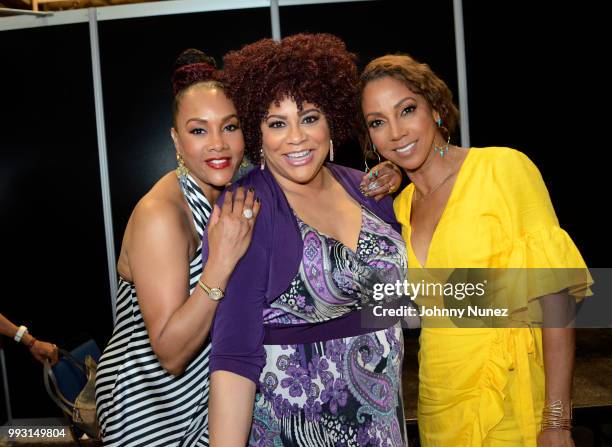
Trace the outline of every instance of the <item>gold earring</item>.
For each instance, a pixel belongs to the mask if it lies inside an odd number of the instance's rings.
[[[189,170],[185,165],[184,160],[182,156],[178,151],[176,155],[177,164],[176,173],[179,178],[185,176],[189,175]]]
[[[380,155],[377,150],[375,145],[372,142],[372,149],[366,152],[364,160],[365,166],[366,168],[366,172],[370,171],[371,168],[368,165],[368,161],[367,163],[368,157],[369,159],[368,154],[374,153],[376,156],[378,160],[378,164],[382,163],[381,162],[381,158]]]

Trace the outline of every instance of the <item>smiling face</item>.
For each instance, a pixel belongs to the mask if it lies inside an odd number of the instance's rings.
[[[183,158],[186,166],[199,183],[216,187],[221,187],[230,182],[242,159],[244,150],[244,138],[240,128],[236,110],[233,104],[227,97],[222,89],[218,87],[212,87],[205,85],[195,85],[183,93],[175,120],[176,124],[171,131],[176,150]]]
[[[433,153],[432,149],[435,138],[438,144],[442,144],[443,140],[437,128],[436,121],[439,117],[438,113],[431,108],[423,96],[415,93],[404,83],[392,77],[386,76],[368,82],[363,91],[362,98],[362,110],[371,141],[382,156],[409,171],[417,170]]]
[[[292,182],[302,184],[307,184],[318,174],[328,154],[330,146],[330,131],[325,116],[320,109],[312,103],[304,102],[300,112],[294,100],[285,97],[278,106],[272,103],[265,118],[261,124],[262,144],[266,164],[277,179],[283,178]]]

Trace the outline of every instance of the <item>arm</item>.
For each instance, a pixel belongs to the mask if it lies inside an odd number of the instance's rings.
[[[218,370],[211,375],[211,387],[209,404],[210,424],[209,422],[210,447],[241,447],[246,446],[251,426],[252,413],[256,388],[254,382],[239,375],[228,371]]]
[[[575,308],[575,301],[563,293],[546,296],[541,299],[544,312],[544,327],[542,331],[545,377],[545,405],[560,400],[563,405],[563,418],[571,418],[571,394],[575,354],[575,329],[571,327],[563,327],[569,315],[573,315]],[[537,442],[540,447],[549,446],[558,446],[569,447],[574,445],[571,436],[571,432],[566,430],[553,430],[549,429],[541,432]]]
[[[56,345],[46,342],[37,340],[27,332],[22,337],[20,342],[29,347],[30,352],[38,361],[43,362],[48,359],[54,365],[58,360],[58,349]],[[9,337],[14,338],[18,330],[17,326],[1,314],[0,315],[0,333]]]
[[[201,348],[207,337],[218,302],[211,300],[199,286],[189,296],[189,236],[181,216],[170,203],[144,202],[138,206],[134,213],[128,250],[129,262],[143,317],[153,350],[164,368],[169,372],[176,375],[182,373],[190,361]],[[243,204],[253,208],[255,216],[260,205],[253,203],[253,192],[245,198],[242,190],[237,193],[233,211],[231,194],[223,208],[215,207],[207,230],[212,241],[210,257],[205,265],[200,280],[210,287],[218,287],[224,290],[234,267],[248,246],[255,218],[248,221],[241,216]]]
[[[254,402],[254,395],[261,371],[265,363],[263,312],[266,296],[270,271],[270,260],[268,246],[270,235],[274,233],[273,220],[270,215],[270,208],[266,205],[272,201],[271,196],[265,196],[262,210],[264,214],[259,217],[254,230],[253,240],[246,253],[236,266],[227,287],[226,296],[220,303],[215,316],[212,332],[212,349],[210,359],[211,383],[209,409],[209,433],[212,447],[244,446],[250,429]],[[208,257],[210,238],[205,238],[203,242],[203,261]]]

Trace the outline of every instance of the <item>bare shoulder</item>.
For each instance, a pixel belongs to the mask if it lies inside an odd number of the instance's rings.
[[[170,172],[162,177],[139,201],[135,207],[129,220],[125,236],[132,237],[139,233],[150,236],[157,233],[161,236],[168,235],[172,233],[187,234],[188,226],[186,223],[185,205],[174,173]]]

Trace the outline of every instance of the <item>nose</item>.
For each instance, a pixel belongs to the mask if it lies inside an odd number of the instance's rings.
[[[300,144],[305,140],[305,134],[303,130],[299,124],[297,125],[291,125],[290,127],[288,139],[289,144],[299,145]]]
[[[398,141],[402,139],[406,134],[406,132],[399,123],[395,120],[390,120],[389,123],[390,133],[390,137],[392,141]]]
[[[220,152],[227,146],[223,138],[223,134],[218,131],[213,131],[209,133],[210,137],[208,147],[208,151],[215,151]]]

